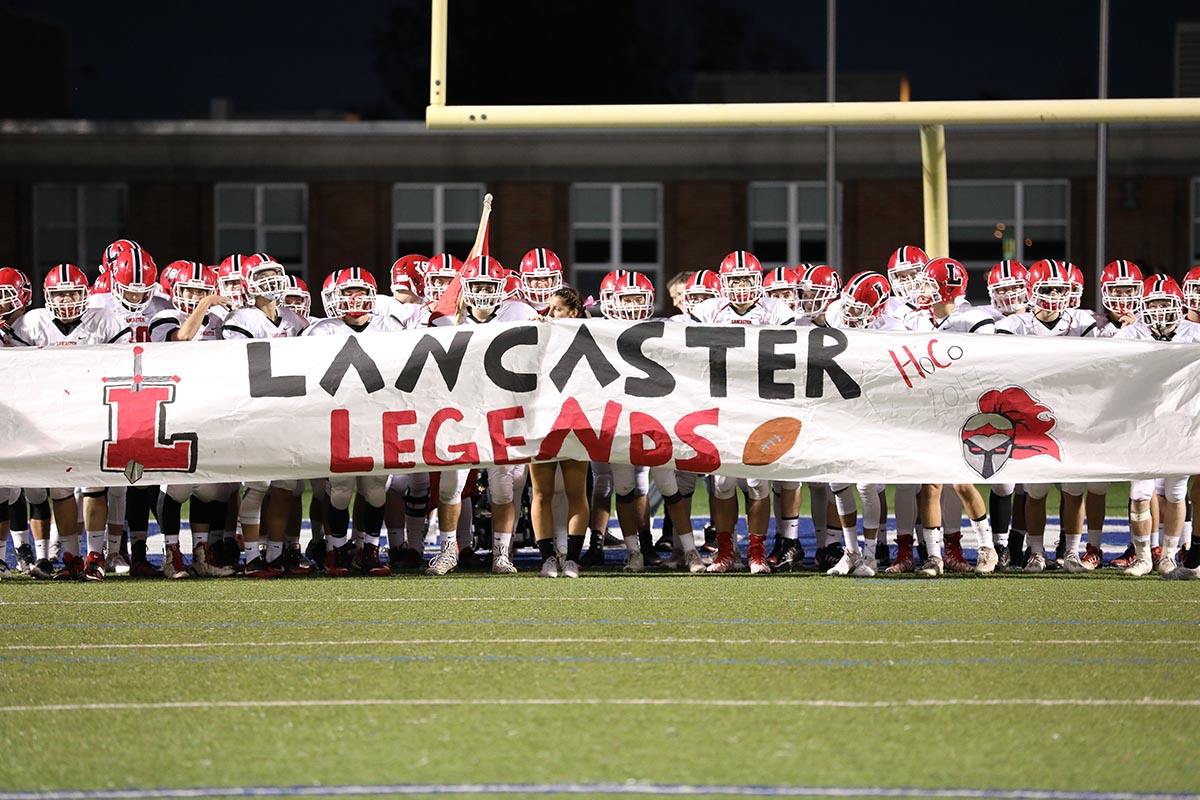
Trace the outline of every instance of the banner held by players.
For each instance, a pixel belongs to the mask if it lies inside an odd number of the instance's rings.
[[[212,482],[301,478],[333,474],[441,469],[562,458],[655,465],[702,473],[846,482],[1051,482],[1065,480],[1111,480],[1200,473],[1200,362],[1188,349],[1120,341],[841,331],[829,329],[563,321],[445,328],[362,336],[19,350],[8,351],[9,364],[23,377],[21,392],[9,395],[1,439],[0,484],[35,487]]]

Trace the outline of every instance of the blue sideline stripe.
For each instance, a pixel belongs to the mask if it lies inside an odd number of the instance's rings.
[[[1200,795],[1191,793],[1167,793],[1057,790],[884,787],[650,784],[636,783],[590,783],[536,784],[514,783],[464,784],[399,784],[291,786],[217,787],[53,791],[0,792],[0,800],[147,800],[151,798],[254,797],[331,797],[397,795],[564,795],[587,794],[619,795],[788,797],[965,798],[972,800],[1197,800]]]

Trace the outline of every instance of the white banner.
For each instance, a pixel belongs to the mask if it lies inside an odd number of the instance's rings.
[[[1051,482],[1065,480],[1114,480],[1200,473],[1200,347],[1137,342],[981,335],[845,332],[826,329],[689,326],[666,322],[557,321],[444,328],[367,336],[5,350],[10,385],[0,430],[0,485],[34,487],[213,482],[316,477],[336,473],[413,471],[561,458],[672,466],[681,470],[804,480],[895,482]]]

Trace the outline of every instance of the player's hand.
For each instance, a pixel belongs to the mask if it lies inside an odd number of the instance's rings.
[[[1118,322],[1122,328],[1126,327],[1135,323],[1136,319],[1135,315],[1127,312],[1128,313],[1123,313],[1118,316]]]
[[[214,293],[205,297],[201,300],[201,304],[206,309],[210,308],[215,305],[223,306],[228,308],[232,308],[232,303],[229,299],[218,293]]]

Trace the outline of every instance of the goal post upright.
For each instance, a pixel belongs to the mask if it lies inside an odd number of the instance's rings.
[[[1200,98],[1176,98],[847,102],[554,105],[487,105],[453,106],[447,104],[446,68],[449,0],[432,0],[430,103],[426,111],[426,127],[432,130],[748,128],[918,126],[921,140],[925,247],[932,255],[949,256],[948,182],[944,125],[1029,125],[1044,124],[1200,122]]]

